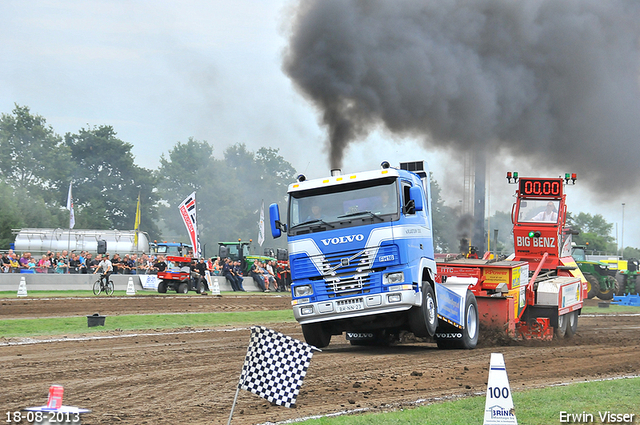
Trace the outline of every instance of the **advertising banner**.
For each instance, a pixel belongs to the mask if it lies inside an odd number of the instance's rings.
[[[179,206],[180,213],[189,235],[191,243],[194,249],[193,257],[197,258],[201,256],[201,249],[199,239],[197,224],[197,213],[195,193],[194,192],[186,198]]]

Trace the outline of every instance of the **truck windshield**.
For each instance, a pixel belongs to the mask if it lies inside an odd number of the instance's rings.
[[[555,223],[558,221],[558,213],[559,201],[557,200],[521,199],[519,207],[519,211],[518,222],[523,222],[528,223],[532,222]]]
[[[347,227],[362,224],[367,221],[390,221],[396,219],[399,213],[399,208],[397,183],[395,178],[386,178],[331,186],[290,193],[289,214],[289,228],[290,234],[305,233],[326,230],[330,228]]]

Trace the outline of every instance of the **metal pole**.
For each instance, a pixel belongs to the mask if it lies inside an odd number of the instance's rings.
[[[68,254],[67,261],[66,273],[68,274],[70,269],[69,259],[70,255],[70,243],[71,231],[71,227],[69,227],[68,246],[68,251],[67,249]]]
[[[624,258],[624,211],[625,203],[622,203],[622,219],[621,238],[621,256],[623,260]]]
[[[227,425],[230,425],[232,417],[237,400],[240,388],[240,386],[238,385],[235,396],[233,402],[230,414]]]

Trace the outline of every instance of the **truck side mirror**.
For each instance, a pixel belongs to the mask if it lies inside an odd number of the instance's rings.
[[[419,186],[413,186],[409,189],[410,201],[407,202],[406,211],[407,214],[415,214],[416,211],[422,211],[424,207],[422,194]]]
[[[272,236],[274,239],[280,237],[282,231],[286,231],[286,224],[280,222],[280,218],[279,207],[277,203],[274,203],[269,206],[269,211],[270,221]]]

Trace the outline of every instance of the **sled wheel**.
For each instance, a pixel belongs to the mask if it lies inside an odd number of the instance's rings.
[[[558,338],[563,338],[566,336],[567,328],[569,321],[569,316],[571,313],[567,314],[561,315],[558,316],[558,325],[555,330],[555,336]]]
[[[571,338],[576,334],[578,323],[578,311],[573,311],[573,312],[566,314],[567,318],[567,324],[566,329],[565,338]]]

